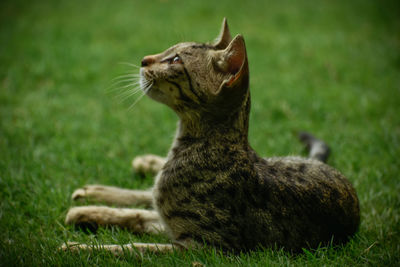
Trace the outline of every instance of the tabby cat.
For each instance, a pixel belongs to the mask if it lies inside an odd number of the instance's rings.
[[[315,248],[329,243],[338,244],[344,242],[357,231],[360,219],[358,198],[354,189],[348,180],[336,170],[324,163],[330,150],[325,143],[306,133],[301,134],[301,140],[309,147],[310,158],[293,157],[263,158],[257,155],[248,143],[248,132],[250,101],[248,62],[244,38],[239,35],[232,39],[225,18],[216,43],[208,44],[190,42],[178,44],[159,54],[147,56],[142,60],[140,72],[142,88],[149,97],[168,106],[180,117],[176,137],[166,159],[150,155],[136,158],[133,163],[135,168],[142,171],[151,170],[158,172],[153,189],[148,191],[130,190],[98,185],[87,186],[74,192],[72,196],[74,200],[83,199],[118,205],[139,205],[153,206],[155,210],[118,208],[99,206],[74,207],[69,210],[66,220],[67,224],[115,225],[127,228],[137,233],[148,233],[167,232],[173,244],[152,244],[134,243],[122,246],[106,245],[100,247],[118,253],[125,251],[168,251],[178,248],[198,248],[205,244],[211,245],[226,251],[238,252],[252,250],[260,246],[278,248],[296,252],[306,248]],[[83,244],[67,243],[62,248],[74,250],[99,248]]]

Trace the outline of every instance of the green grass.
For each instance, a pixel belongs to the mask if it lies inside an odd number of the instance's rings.
[[[190,266],[192,262],[200,262],[208,266],[233,265],[265,266],[270,265],[350,265],[396,265],[400,260],[399,213],[400,201],[400,8],[396,1],[310,1],[182,1],[12,1],[0,2],[0,266],[99,265]],[[152,183],[152,177],[142,178],[131,172],[130,161],[134,156],[145,153],[166,154],[172,139],[177,118],[168,108],[145,97],[132,109],[128,109],[134,98],[121,103],[105,89],[113,78],[132,69],[117,62],[126,61],[138,64],[144,55],[159,52],[180,41],[209,41],[215,39],[224,15],[228,18],[232,34],[242,33],[246,40],[251,72],[252,103],[250,141],[259,153],[266,156],[304,153],[293,133],[299,130],[307,130],[326,140],[334,149],[329,163],[342,171],[354,185],[360,198],[362,218],[359,232],[348,244],[339,248],[322,248],[296,256],[279,251],[261,249],[248,254],[223,256],[218,250],[210,249],[157,256],[149,254],[140,259],[128,256],[117,258],[103,252],[74,255],[57,251],[57,247],[66,240],[95,243],[168,242],[165,236],[136,236],[120,229],[100,229],[97,235],[89,235],[64,225],[64,216],[71,205],[70,196],[74,189],[88,183],[98,183],[133,188],[148,188]]]

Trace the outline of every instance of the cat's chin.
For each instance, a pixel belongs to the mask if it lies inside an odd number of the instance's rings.
[[[168,100],[166,96],[164,95],[160,89],[154,86],[149,87],[151,88],[145,88],[145,91],[142,87],[142,89],[147,96],[156,101],[164,104],[168,105]]]

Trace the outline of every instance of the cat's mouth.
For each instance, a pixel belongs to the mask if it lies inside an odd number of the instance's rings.
[[[140,77],[139,82],[141,90],[143,91],[145,95],[156,101],[167,104],[169,101],[167,96],[159,87],[157,79],[153,77],[153,73],[152,73],[144,68],[140,68]]]
[[[140,70],[140,77],[139,82],[141,90],[146,94],[148,94],[154,84],[154,78],[153,80],[150,76],[149,78],[148,75],[144,69],[142,67]]]

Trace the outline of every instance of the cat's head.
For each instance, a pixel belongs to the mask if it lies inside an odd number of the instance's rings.
[[[243,103],[248,98],[249,76],[248,63],[245,44],[243,37],[238,35],[232,39],[226,20],[224,18],[220,35],[213,44],[208,44],[189,42],[176,44],[162,53],[144,57],[141,63],[142,67],[140,71],[142,89],[150,97],[169,106],[181,116],[192,113],[196,113],[201,116],[205,114],[218,116],[220,112],[232,112],[242,107]]]

